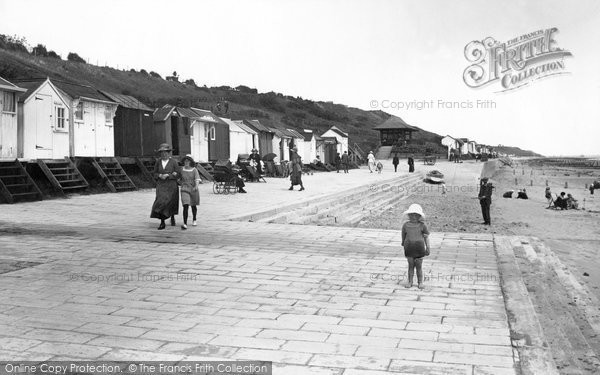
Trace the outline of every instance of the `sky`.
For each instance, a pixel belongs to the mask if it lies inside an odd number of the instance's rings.
[[[69,52],[76,52],[91,63],[129,69],[156,71],[164,77],[176,71],[182,79],[193,78],[197,84],[211,86],[244,84],[264,92],[272,91],[313,100],[331,101],[366,110],[377,109],[399,116],[408,123],[439,134],[472,139],[482,144],[516,146],[546,155],[600,155],[600,49],[600,1],[520,0],[507,2],[480,0],[308,0],[142,1],[0,0],[0,34],[24,36],[32,46],[40,43],[66,57]],[[502,43],[532,32],[556,27],[553,44],[572,53],[563,60],[565,73],[538,80],[518,89],[503,92],[499,82],[473,89],[465,84],[462,74],[471,63],[465,57],[465,45],[491,37]]]

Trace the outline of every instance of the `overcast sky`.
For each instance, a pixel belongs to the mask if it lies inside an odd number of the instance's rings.
[[[600,154],[600,51],[600,1],[539,0],[535,1],[416,1],[368,0],[320,1],[251,0],[239,1],[164,1],[0,0],[0,33],[23,36],[33,45],[41,42],[64,57],[74,51],[91,63],[116,67],[153,70],[165,76],[176,70],[183,79],[193,78],[197,84],[256,87],[261,92],[273,91],[309,99],[330,101],[364,109],[381,109],[401,117],[410,124],[444,135],[470,138],[481,143],[513,145],[550,155]],[[558,27],[554,38],[558,46],[573,53],[573,57],[564,60],[566,74],[538,80],[520,89],[501,93],[499,83],[474,90],[463,82],[463,72],[470,64],[464,57],[464,48],[470,41],[493,37],[501,43],[537,30]],[[420,110],[381,108],[395,102],[431,102],[435,105]],[[492,100],[496,108],[476,108],[477,100]],[[460,108],[446,102],[472,103],[475,108]]]

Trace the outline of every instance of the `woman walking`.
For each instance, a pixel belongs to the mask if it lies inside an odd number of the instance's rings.
[[[156,196],[151,213],[151,218],[157,218],[161,220],[158,230],[165,230],[165,220],[170,217],[171,219],[171,226],[175,226],[175,217],[178,213],[179,203],[179,194],[177,182],[180,176],[179,174],[180,170],[177,160],[171,157],[172,148],[168,144],[164,143],[159,146],[160,159],[156,163],[154,169],[154,176],[156,180]]]
[[[290,176],[291,184],[289,190],[293,190],[294,185],[300,185],[301,187],[299,191],[303,191],[304,189],[301,177],[302,171],[302,162],[300,157],[297,152],[297,147],[293,147],[291,157],[291,172]]]
[[[184,222],[181,226],[182,231],[187,229],[188,213],[189,207],[191,206],[193,218],[192,225],[197,226],[197,206],[200,200],[199,193],[199,185],[201,182],[200,176],[198,170],[195,168],[196,164],[191,155],[186,155],[182,160],[184,165],[181,171],[181,177],[180,181],[181,185],[181,199],[183,207],[183,220]]]

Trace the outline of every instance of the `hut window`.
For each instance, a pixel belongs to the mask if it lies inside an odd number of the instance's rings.
[[[83,103],[81,102],[79,102],[75,109],[75,120],[83,120]]]
[[[65,108],[63,107],[56,107],[56,128],[59,130],[64,130],[65,128]]]
[[[216,138],[216,130],[214,125],[213,124],[210,128],[210,140],[215,140]]]
[[[111,106],[107,105],[105,107],[105,119],[106,125],[108,125],[112,124],[113,118],[112,120],[112,115]]]
[[[16,112],[15,101],[15,93],[11,92],[3,92],[2,112],[11,112],[13,113]]]

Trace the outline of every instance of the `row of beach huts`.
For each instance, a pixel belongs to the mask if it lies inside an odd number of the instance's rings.
[[[136,164],[147,174],[152,168],[158,145],[165,142],[171,144],[175,155],[183,156],[189,154],[202,165],[227,160],[235,163],[239,154],[248,154],[256,148],[260,155],[275,154],[275,161],[289,160],[290,149],[295,146],[303,160],[310,162],[318,156],[325,163],[332,163],[337,153],[349,152],[348,134],[335,126],[320,134],[308,129],[300,131],[283,127],[269,127],[255,119],[234,120],[218,116],[209,110],[168,105],[155,109],[149,107],[132,96],[100,90],[90,86],[46,78],[9,81],[0,76],[0,197],[9,202],[29,197],[41,199],[41,193],[29,176],[24,165],[31,164],[38,166],[54,187],[62,192],[87,187],[87,183],[76,166],[81,161],[91,162],[112,191],[130,190],[135,187],[123,169],[121,164]]]

